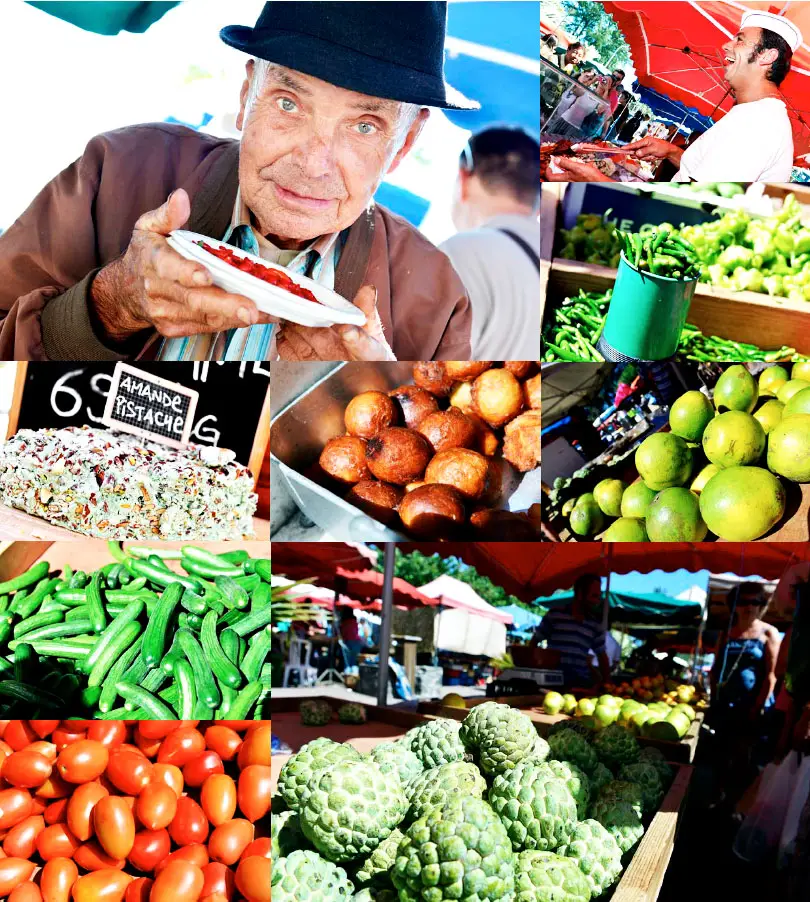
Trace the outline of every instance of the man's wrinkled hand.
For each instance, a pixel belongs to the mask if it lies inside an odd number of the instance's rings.
[[[564,171],[560,173],[552,172],[551,164],[546,170],[546,180],[553,182],[611,182],[612,180],[603,173],[595,165],[574,158],[564,157],[554,157],[553,162]]]
[[[183,227],[190,214],[190,200],[185,190],[179,189],[171,194],[160,208],[143,214],[136,222],[129,245],[124,255],[101,269],[93,281],[91,292],[96,317],[108,338],[120,342],[148,328],[170,338],[215,332],[276,321],[258,310],[254,302],[242,296],[229,293],[213,285],[210,273],[201,265],[184,258],[169,246],[166,238],[174,230]]]
[[[662,139],[653,137],[645,137],[637,141],[626,145],[622,149],[641,160],[661,160],[666,158],[676,149],[676,146]]]
[[[312,360],[376,361],[396,359],[385,337],[376,304],[376,289],[369,284],[361,288],[354,300],[354,304],[366,314],[366,324],[362,327],[347,325],[337,325],[330,327],[308,327],[284,321],[277,335],[276,348],[279,358],[287,360]]]

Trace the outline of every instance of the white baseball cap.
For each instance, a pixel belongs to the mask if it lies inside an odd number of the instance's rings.
[[[749,11],[743,15],[740,25],[740,29],[747,27],[757,27],[774,32],[783,38],[790,47],[792,52],[796,52],[803,42],[803,38],[800,30],[794,23],[782,16],[767,12]]]

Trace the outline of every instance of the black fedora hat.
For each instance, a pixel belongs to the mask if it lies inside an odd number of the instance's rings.
[[[225,43],[250,55],[302,72],[344,88],[368,95],[428,106],[451,109],[478,109],[480,104],[469,100],[445,83],[443,69],[447,3],[416,0],[405,2],[347,2],[278,0],[265,3],[255,27],[232,25],[221,29],[220,36]]]

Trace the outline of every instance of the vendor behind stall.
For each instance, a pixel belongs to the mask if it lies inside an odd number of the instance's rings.
[[[678,170],[672,180],[678,182],[699,181],[790,182],[794,152],[791,125],[779,87],[790,69],[792,55],[802,44],[802,34],[793,23],[781,16],[764,12],[748,12],[743,15],[738,34],[722,47],[725,59],[724,76],[735,96],[735,106],[687,149],[657,138],[646,137],[624,147],[643,160],[669,160]],[[549,177],[558,181],[611,181],[592,165],[575,159],[560,158],[556,164],[564,171]]]
[[[450,261],[404,220],[372,202],[378,186],[412,149],[431,108],[472,109],[478,106],[445,85],[443,74],[446,3],[266,2],[255,27],[229,26],[220,33],[225,43],[249,55],[236,118],[240,142],[165,123],[130,126],[93,138],[81,158],[50,182],[0,240],[0,359],[118,360],[146,355],[168,360],[468,359],[470,352],[471,307]],[[166,242],[170,232],[181,227],[218,239],[310,277],[356,303],[366,315],[366,329],[342,326],[315,329],[284,322],[278,327],[247,298],[213,286],[207,269],[178,255]]]
[[[601,621],[603,601],[600,577],[590,572],[578,577],[574,585],[574,596],[570,605],[563,608],[555,608],[545,615],[540,625],[535,632],[532,644],[536,645],[544,639],[547,643],[547,648],[560,652],[565,685],[569,687],[591,687],[608,681],[610,674],[610,663],[606,652],[605,631]],[[598,657],[599,669],[598,674],[591,664],[591,651]]]

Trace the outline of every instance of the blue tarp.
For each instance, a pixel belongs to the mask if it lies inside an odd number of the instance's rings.
[[[704,131],[710,128],[715,124],[711,118],[701,115],[695,108],[688,108],[683,104],[668,97],[651,88],[642,86],[636,81],[633,86],[633,91],[643,103],[649,106],[658,117],[663,118],[672,123],[682,125],[687,131],[699,130]]]
[[[499,611],[512,615],[513,619],[513,625],[509,630],[515,632],[532,631],[542,620],[542,616],[538,614],[534,614],[517,605],[508,605],[510,606],[498,607]]]

